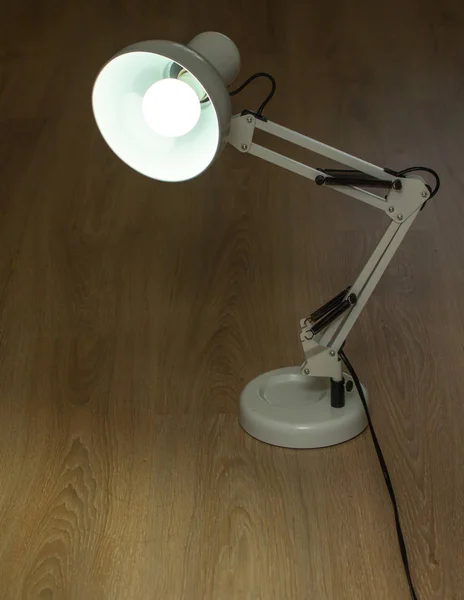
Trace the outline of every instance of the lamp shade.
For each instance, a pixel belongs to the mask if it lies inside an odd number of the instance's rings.
[[[203,172],[223,148],[231,121],[231,104],[227,86],[238,73],[240,61],[238,50],[230,39],[220,33],[208,32],[195,37],[187,46],[169,41],[145,41],[126,47],[107,62],[98,75],[93,88],[92,103],[96,122],[104,139],[117,156],[135,170],[151,178],[171,182],[188,180]]]

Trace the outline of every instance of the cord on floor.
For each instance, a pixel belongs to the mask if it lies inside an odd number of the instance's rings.
[[[369,428],[373,442],[381,468],[392,505],[394,514],[397,535],[403,564],[412,600],[419,600],[415,590],[411,575],[407,550],[400,520],[398,506],[394,490],[389,473],[371,418],[366,399],[358,377],[353,367],[342,349],[339,354],[353,380],[359,395],[365,411]]]

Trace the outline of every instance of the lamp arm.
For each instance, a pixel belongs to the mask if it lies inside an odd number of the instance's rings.
[[[330,377],[336,381],[342,380],[342,365],[338,353],[368,300],[430,193],[423,181],[417,178],[400,178],[389,171],[277,124],[259,119],[249,113],[233,117],[227,142],[242,152],[251,154],[316,182],[327,184],[337,191],[361,201],[385,212],[391,222],[387,230],[353,285],[338,296],[328,306],[316,311],[326,319],[318,318],[319,329],[310,317],[301,320],[301,339],[306,359],[301,368],[306,375]],[[253,140],[256,128],[346,166],[355,171],[343,171],[316,169],[257,144]],[[359,180],[363,186],[384,187],[385,197],[370,192],[354,184]]]

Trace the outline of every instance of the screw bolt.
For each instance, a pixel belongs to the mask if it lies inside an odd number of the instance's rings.
[[[333,357],[336,354],[334,350],[331,350],[329,353],[329,355]]]
[[[394,190],[401,190],[402,188],[402,182],[398,179],[396,180],[394,180],[392,186]]]
[[[388,208],[388,212],[393,213],[395,209],[393,206],[391,206]]]
[[[242,144],[241,149],[244,151],[248,150],[248,145],[246,144]]]
[[[309,375],[310,371],[307,367],[306,369],[305,367],[304,372],[306,375]]]
[[[397,217],[398,220],[401,221],[403,220],[403,216],[402,214],[398,214]]]
[[[421,192],[421,196],[424,198],[425,198],[429,195],[428,194],[425,190]]]
[[[248,122],[246,123],[251,123],[253,122],[253,118],[250,116],[248,116],[246,120]]]

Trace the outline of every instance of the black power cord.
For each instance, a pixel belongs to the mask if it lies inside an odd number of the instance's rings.
[[[397,535],[402,560],[412,600],[418,600],[412,579],[409,564],[409,560],[405,541],[400,519],[398,505],[386,462],[374,428],[365,396],[358,377],[354,369],[342,348],[339,354],[350,374],[353,380],[361,400],[367,419],[368,425],[390,499],[393,509]],[[250,113],[258,118],[263,119],[262,112],[274,95],[276,90],[276,81],[269,73],[261,72],[251,76],[241,85],[230,93],[231,97],[239,93],[253,81],[260,77],[268,78],[272,83],[271,91],[255,113],[248,110],[243,113]],[[397,172],[386,168],[385,170],[396,176],[401,177],[409,173],[421,171],[429,173],[433,175],[435,179],[435,187],[432,189],[430,185],[426,185],[430,193],[429,200],[435,196],[440,187],[440,179],[437,173],[433,169],[421,166],[410,167]],[[426,201],[422,207],[426,205]]]
[[[430,191],[430,195],[429,199],[433,198],[439,190],[440,186],[440,179],[437,173],[432,168],[421,166],[416,167],[410,167],[403,170],[398,173],[399,176],[402,176],[408,173],[420,171],[427,172],[434,176],[436,182],[435,186],[433,190],[427,185]]]
[[[258,78],[267,78],[271,83],[271,89],[268,95],[265,99],[261,104],[256,112],[250,111],[245,111],[248,113],[252,113],[258,118],[263,119],[262,113],[264,109],[275,94],[277,85],[275,80],[273,76],[268,73],[264,72],[260,72],[252,75],[242,84],[237,88],[229,93],[231,97],[235,96],[248,86],[251,82]],[[203,103],[209,102],[209,98],[207,97],[200,102]]]
[[[392,505],[394,514],[397,535],[403,564],[412,600],[419,600],[415,590],[411,575],[407,550],[400,520],[398,506],[394,490],[384,456],[377,438],[371,418],[366,399],[358,377],[353,367],[342,349],[340,349],[339,354],[353,380],[359,395],[365,411],[369,428],[373,442],[381,468]]]
[[[339,353],[354,382],[364,408],[370,432],[391,502],[393,509],[397,535],[402,560],[412,600],[418,600],[412,579],[409,564],[408,554],[400,519],[398,505],[386,462],[374,428],[365,396],[358,377],[354,369],[342,348]],[[276,90],[276,81],[269,73],[261,72],[250,76],[241,86],[229,93],[231,97],[239,93],[253,81],[260,77],[268,78],[272,83],[271,91],[255,113],[251,111],[243,111],[246,113],[253,113],[257,118],[264,119],[262,112],[274,95]],[[435,179],[435,187],[432,189],[430,185],[426,185],[430,193],[429,200],[435,196],[440,187],[440,179],[437,173],[429,167],[418,166],[416,167],[410,167],[397,172],[385,169],[396,176],[401,177],[409,173],[416,172],[426,172],[432,174]],[[422,207],[426,205],[426,201]]]
[[[350,374],[356,387],[364,409],[373,442],[393,509],[397,535],[402,560],[412,600],[418,600],[412,579],[409,564],[409,560],[405,541],[400,519],[398,505],[386,462],[374,428],[365,396],[358,377],[354,369],[342,348],[339,354]],[[261,77],[265,77],[271,81],[271,90],[256,112],[247,110],[243,113],[250,113],[261,119],[265,119],[262,115],[263,111],[276,92],[276,80],[269,74],[262,71],[251,76],[242,84],[237,88],[229,93],[231,97],[235,96],[248,86],[254,80]],[[432,189],[430,185],[426,185],[430,193],[429,200],[435,196],[440,187],[440,179],[437,173],[429,167],[418,166],[416,167],[410,167],[397,172],[390,169],[384,169],[388,172],[396,176],[401,177],[409,173],[421,171],[429,173],[433,175],[435,179],[435,187]],[[203,102],[208,101],[207,97]]]
[[[268,79],[271,83],[271,89],[268,95],[254,114],[259,118],[262,118],[262,113],[264,109],[269,102],[275,94],[277,85],[275,80],[273,76],[265,72],[260,72],[254,74],[247,79],[244,83],[234,90],[230,92],[230,96],[232,97],[238,94],[245,88],[253,81],[258,78],[263,77]]]
[[[437,193],[440,188],[440,179],[436,171],[431,168],[423,166],[415,166],[404,169],[400,171],[394,171],[390,169],[385,169],[385,171],[396,176],[401,177],[408,173],[417,172],[426,172],[431,174],[435,179],[435,187],[432,189],[427,183],[426,186],[429,189],[430,195],[426,202],[425,201],[422,207],[423,208],[427,201],[433,198]]]

